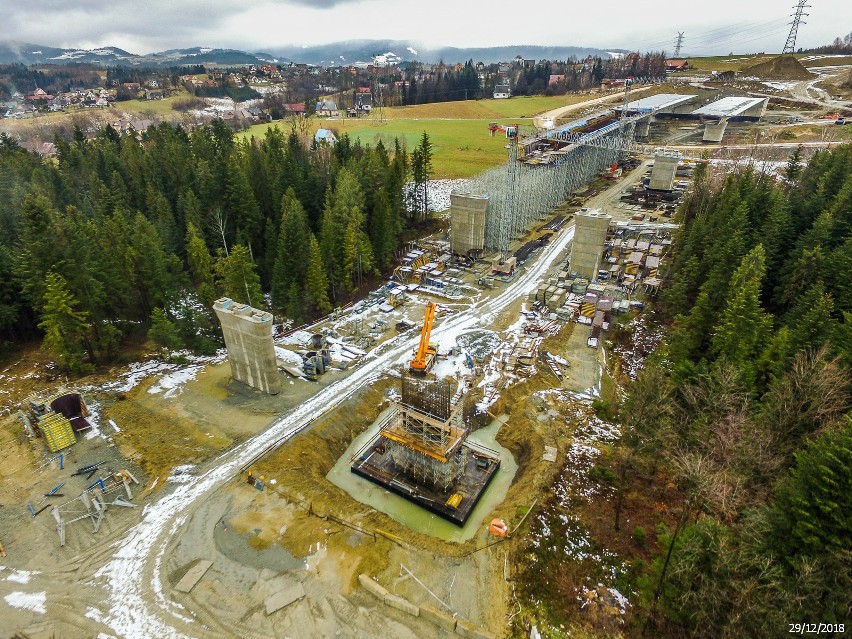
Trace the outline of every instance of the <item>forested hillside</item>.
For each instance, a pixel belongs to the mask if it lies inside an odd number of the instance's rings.
[[[0,149],[0,345],[45,335],[45,344],[65,367],[76,373],[115,356],[125,339],[153,334],[160,342],[206,351],[215,347],[210,305],[219,294],[273,310],[297,321],[330,311],[364,279],[391,264],[404,221],[403,189],[409,167],[404,148],[363,147],[344,138],[334,147],[309,148],[296,136],[272,128],[260,142],[239,142],[228,127],[220,121],[191,131],[165,124],[147,130],[140,143],[133,136],[119,137],[109,126],[93,141],[78,133],[70,143],[57,139],[58,157],[45,162],[3,136]]]
[[[682,498],[674,526],[660,531],[656,560],[634,586],[642,598],[634,618],[636,635],[680,637],[772,637],[786,634],[791,623],[849,623],[852,610],[852,422],[850,418],[852,338],[852,145],[817,154],[805,167],[794,154],[782,182],[752,170],[712,179],[705,171],[696,177],[695,189],[680,211],[681,228],[672,267],[656,310],[670,329],[665,343],[632,385],[619,413],[625,432],[613,470],[618,472],[618,502],[652,478],[675,483]]]

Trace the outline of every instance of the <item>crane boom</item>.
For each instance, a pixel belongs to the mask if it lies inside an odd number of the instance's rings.
[[[419,346],[414,359],[410,362],[410,371],[413,373],[425,374],[430,367],[434,360],[436,350],[430,346],[429,342],[436,309],[436,304],[430,301],[427,306],[420,338]]]

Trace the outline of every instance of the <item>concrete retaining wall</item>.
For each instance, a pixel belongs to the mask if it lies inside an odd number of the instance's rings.
[[[413,616],[418,617],[420,613],[419,607],[411,603],[405,599],[399,596],[391,594],[387,594],[384,599],[384,603],[389,606],[395,608]]]
[[[461,619],[457,620],[456,629],[457,634],[468,639],[494,639],[493,635],[484,632],[478,629],[470,622]]]
[[[420,607],[420,616],[440,627],[449,631],[454,631],[458,620],[449,614],[428,605],[424,605]]]
[[[496,639],[493,635],[479,629],[471,622],[461,619],[457,619],[450,614],[431,606],[426,605],[419,607],[400,596],[392,594],[375,581],[366,575],[359,574],[358,579],[363,587],[386,605],[416,617],[421,617],[441,628],[452,632],[454,630],[458,635],[470,639]]]
[[[389,595],[388,591],[374,580],[363,574],[358,575],[359,581],[363,587],[376,597],[383,601]]]

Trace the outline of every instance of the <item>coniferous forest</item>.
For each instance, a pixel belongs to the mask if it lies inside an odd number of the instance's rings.
[[[670,525],[659,527],[653,562],[636,571],[629,587],[641,594],[634,631],[645,636],[766,637],[785,635],[792,623],[849,623],[852,611],[852,422],[850,418],[852,379],[852,145],[817,153],[806,166],[795,152],[780,180],[750,169],[713,178],[700,168],[694,190],[680,209],[680,228],[667,286],[657,303],[657,316],[668,331],[662,347],[650,357],[618,411],[625,432],[611,463],[616,489],[616,529],[620,508],[653,476],[676,484],[681,501]]]
[[[225,124],[219,121],[188,131],[166,123],[150,129],[140,139],[119,136],[109,127],[89,141],[78,131],[71,141],[57,140],[57,157],[45,161],[3,136],[0,144],[0,345],[42,336],[59,363],[74,373],[114,358],[127,338],[150,335],[164,345],[208,352],[217,346],[210,305],[220,294],[267,309],[297,322],[326,313],[350,296],[360,283],[390,266],[406,219],[403,195],[409,167],[405,148],[363,147],[344,136],[335,147],[310,148],[295,134],[271,129],[262,140],[239,141]]]

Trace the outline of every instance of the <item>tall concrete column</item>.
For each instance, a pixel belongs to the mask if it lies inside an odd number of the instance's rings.
[[[278,370],[272,335],[273,327],[273,318],[271,314],[234,301],[229,298],[221,298],[215,302],[213,308],[221,324],[233,378],[243,383],[273,395],[280,392],[281,382]]]
[[[651,172],[648,188],[654,190],[671,191],[676,173],[681,157],[680,153],[674,152],[657,152],[654,157],[654,165]]]
[[[702,141],[705,142],[717,143],[721,142],[728,123],[728,118],[722,118],[716,122],[709,120],[705,122],[705,129]]]
[[[638,120],[636,124],[635,135],[636,138],[647,138],[649,135],[650,126],[652,118],[651,116],[646,119]]]
[[[612,217],[597,210],[586,212],[577,212],[575,219],[575,233],[573,241],[569,265],[569,271],[591,280],[597,279],[601,256],[605,244],[607,231]]]

